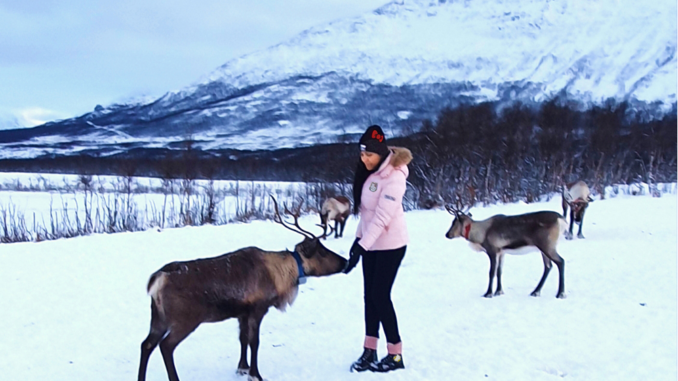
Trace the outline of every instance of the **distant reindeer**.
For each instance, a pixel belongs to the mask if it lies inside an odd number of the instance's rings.
[[[323,246],[320,241],[323,236],[317,237],[299,226],[298,219],[301,207],[293,215],[285,206],[285,212],[294,217],[293,227],[281,217],[276,200],[272,199],[275,206],[275,221],[286,228],[302,235],[304,240],[296,245],[294,251],[266,251],[252,246],[215,257],[167,264],[151,275],[147,289],[151,298],[151,326],[149,336],[141,343],[141,356],[138,380],[144,381],[149,357],[154,349],[159,344],[170,381],[179,381],[173,359],[173,353],[178,344],[202,323],[222,321],[231,318],[237,318],[240,326],[241,353],[237,371],[238,375],[249,374],[249,381],[262,381],[258,366],[259,331],[262,319],[272,305],[282,311],[295,300],[300,282],[306,276],[323,276],[339,273],[346,266],[346,260]],[[247,361],[247,346],[251,349],[251,368]]]
[[[445,236],[449,239],[462,237],[469,241],[476,250],[487,252],[490,260],[489,285],[484,297],[488,298],[503,294],[501,279],[504,254],[524,254],[535,248],[541,251],[544,267],[544,271],[541,279],[531,295],[538,297],[554,261],[558,267],[559,273],[559,285],[556,298],[565,298],[564,275],[564,259],[556,252],[556,247],[559,236],[567,227],[566,222],[557,212],[543,211],[512,216],[496,215],[481,221],[474,221],[468,213],[468,208],[462,211],[460,203],[455,207],[449,205],[445,207],[449,213],[455,216],[451,226]],[[497,288],[493,295],[493,280],[496,275],[497,281]]]
[[[346,222],[346,221],[350,214],[351,204],[349,198],[342,196],[337,196],[335,197],[329,198],[323,203],[320,214],[321,222],[320,226],[324,228],[324,233],[326,232],[329,221],[335,221],[335,238],[342,237]]]
[[[568,208],[570,208],[570,219],[569,230],[566,234],[565,238],[569,240],[573,239],[573,224],[576,222],[579,226],[577,237],[581,239],[585,238],[582,232],[582,228],[584,216],[589,203],[593,201],[590,195],[590,189],[584,181],[577,181],[577,182],[566,184],[562,193],[562,201],[563,215],[566,219]]]

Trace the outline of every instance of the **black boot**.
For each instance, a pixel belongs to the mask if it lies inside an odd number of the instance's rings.
[[[370,369],[370,366],[376,364],[377,360],[377,355],[376,350],[367,348],[365,348],[363,353],[358,360],[353,363],[350,368],[351,372],[355,371],[360,372]]]
[[[377,372],[388,372],[394,370],[401,369],[405,368],[403,360],[402,355],[398,354],[393,355],[389,354],[380,361],[380,362],[372,364],[370,370]]]

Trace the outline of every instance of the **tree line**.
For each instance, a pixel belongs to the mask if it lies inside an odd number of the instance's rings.
[[[587,107],[576,102],[556,99],[539,104],[487,102],[475,104],[465,104],[442,110],[435,120],[427,120],[411,134],[388,139],[390,144],[410,148],[415,156],[410,168],[408,200],[413,207],[431,207],[460,198],[465,202],[509,202],[519,200],[530,202],[558,190],[565,183],[580,179],[588,182],[595,192],[602,193],[603,187],[614,184],[675,182],[677,170],[676,104],[667,112],[657,112],[656,108],[611,100]],[[192,139],[187,139],[180,150],[138,150],[107,157],[86,155],[0,161],[0,171],[49,172],[130,176],[149,176],[172,179],[224,179],[323,182],[350,185],[358,156],[357,144],[344,142],[270,151],[215,150],[203,151],[194,149]]]
[[[632,106],[627,102],[618,103],[611,100],[584,110],[580,105],[553,100],[542,104],[538,107],[517,103],[500,108],[490,102],[443,110],[435,123],[425,123],[420,137],[413,139],[412,144],[415,156],[413,181],[422,193],[424,200],[448,201],[459,196],[470,202],[477,201],[487,202],[524,200],[530,202],[543,195],[560,190],[563,184],[580,179],[585,181],[601,195],[605,186],[615,184],[671,182],[676,182],[676,104],[669,113],[658,116]]]

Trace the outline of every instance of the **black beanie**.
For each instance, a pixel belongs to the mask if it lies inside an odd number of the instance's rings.
[[[386,143],[385,136],[380,126],[376,125],[371,125],[361,137],[359,141],[361,151],[366,151],[379,154],[383,160],[390,152],[387,144]]]

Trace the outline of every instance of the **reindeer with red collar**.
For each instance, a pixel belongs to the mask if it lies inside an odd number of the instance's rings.
[[[455,217],[450,228],[446,234],[446,238],[451,239],[458,237],[464,237],[477,251],[484,251],[490,259],[489,284],[484,297],[488,298],[504,294],[501,279],[504,254],[524,254],[536,250],[541,252],[544,265],[544,271],[542,277],[530,296],[540,296],[541,289],[550,271],[553,261],[557,265],[559,272],[559,285],[556,298],[565,298],[564,275],[564,260],[556,251],[557,242],[560,236],[567,228],[567,223],[559,213],[551,211],[542,211],[518,215],[510,216],[500,214],[481,221],[474,221],[468,213],[468,207],[463,210],[459,201],[456,207],[450,205],[446,206],[447,211]],[[493,280],[496,275],[497,281],[497,288],[493,294]]]
[[[570,210],[570,219],[569,230],[564,237],[569,240],[573,240],[573,225],[575,222],[579,225],[577,237],[581,239],[586,238],[583,236],[582,229],[584,215],[589,203],[593,201],[591,197],[590,189],[584,181],[577,181],[577,182],[566,184],[562,193],[562,199],[563,217],[567,218],[568,207]]]

